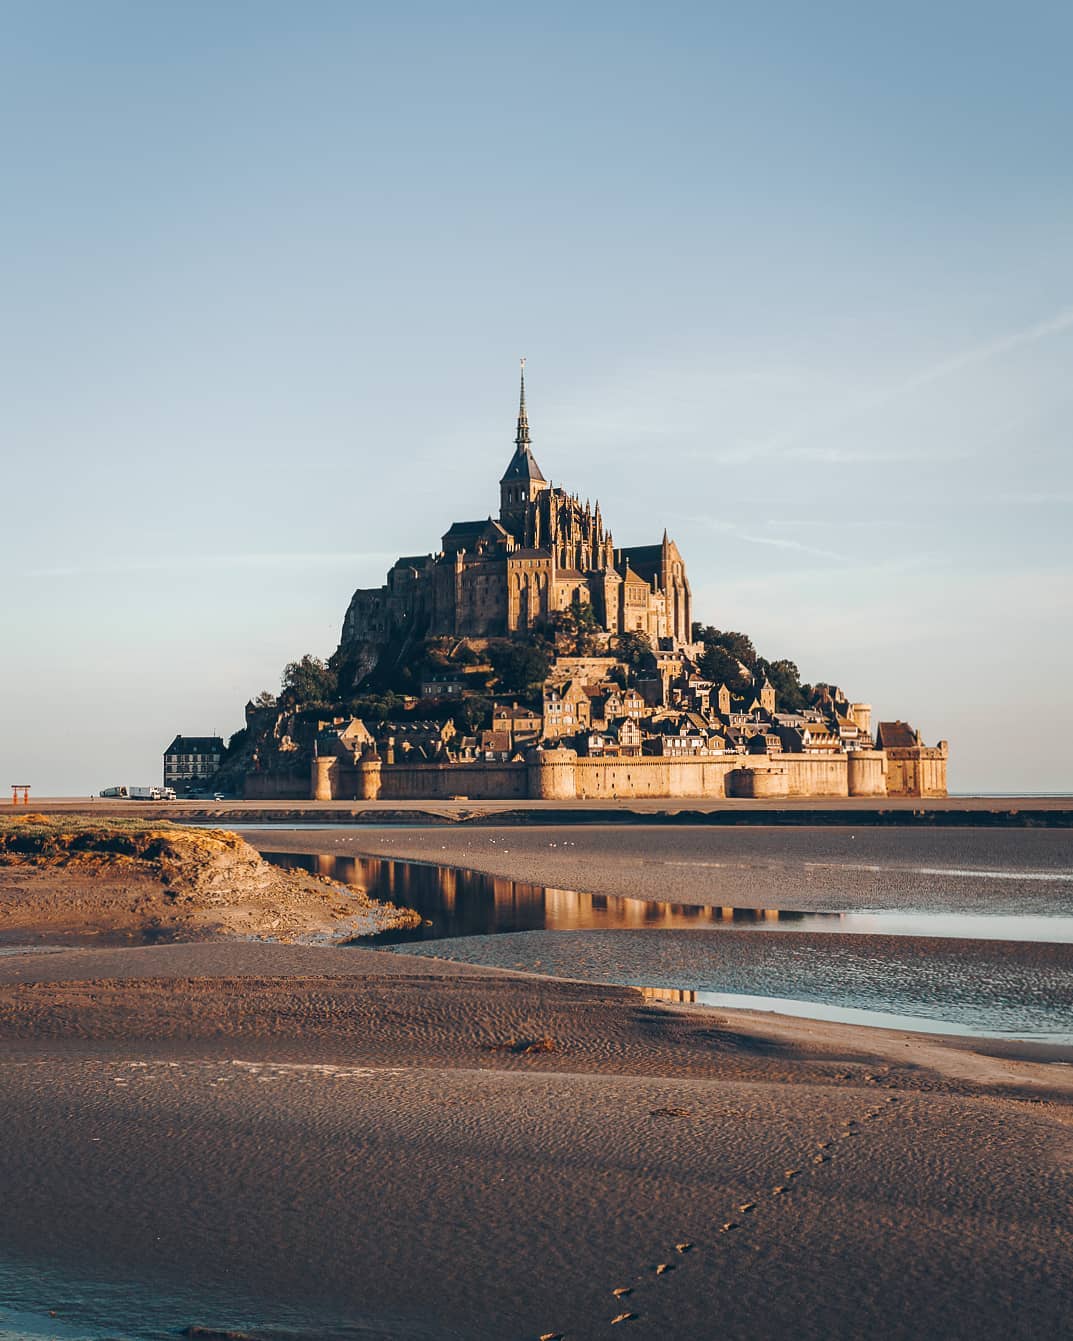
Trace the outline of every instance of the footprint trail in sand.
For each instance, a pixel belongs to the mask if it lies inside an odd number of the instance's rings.
[[[784,1169],[784,1182],[771,1185],[766,1198],[760,1193],[735,1205],[733,1213],[747,1219],[726,1219],[716,1232],[719,1237],[755,1225],[762,1228],[765,1223],[765,1204],[792,1194],[794,1186],[801,1186],[801,1180],[809,1176],[827,1172],[827,1167],[833,1165],[837,1154],[835,1142],[862,1134],[860,1123],[871,1122],[892,1112],[899,1096],[887,1095],[879,1108],[874,1104],[857,1118],[843,1119],[840,1131],[833,1137],[812,1144],[820,1153],[807,1157],[812,1167]],[[629,1297],[634,1309],[643,1310],[643,1293],[654,1281],[690,1264],[686,1254],[693,1254],[693,1266],[699,1266],[704,1252],[721,1251],[720,1239],[716,1237],[707,1243],[684,1241],[674,1245],[675,1252],[685,1259],[681,1264],[659,1261],[636,1275],[632,1284],[615,1286],[609,1294],[619,1302]],[[543,1332],[539,1334],[539,1341],[572,1341],[592,1333],[587,1329]],[[607,1321],[611,1325],[626,1323],[645,1323],[644,1311],[626,1311],[610,1317]],[[681,1278],[676,1278],[655,1288],[670,1288],[681,1283]]]

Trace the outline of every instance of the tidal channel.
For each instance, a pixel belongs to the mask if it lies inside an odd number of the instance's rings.
[[[424,918],[422,927],[363,940],[360,944],[540,974],[641,987],[653,999],[769,1010],[840,1021],[926,1031],[1015,1038],[1073,1046],[1073,916],[1010,916],[932,911],[823,912],[667,903],[644,899],[611,897],[524,883],[465,869],[378,858],[266,853],[266,858],[284,866],[299,867],[366,891],[372,897],[414,909]]]
[[[380,944],[540,930],[559,931],[644,929],[722,929],[951,938],[1073,944],[1073,915],[1010,915],[917,910],[814,911],[673,903],[639,898],[605,896],[517,881],[468,869],[392,859],[265,852],[265,859],[285,867],[299,868],[364,890],[373,898],[417,910],[425,922],[420,928],[385,933],[375,939]]]

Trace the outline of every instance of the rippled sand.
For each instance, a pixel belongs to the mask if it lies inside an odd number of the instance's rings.
[[[1071,1142],[1069,1068],[1019,1058],[1008,1048],[968,1047],[898,1034],[665,1008],[624,989],[532,978],[372,951],[213,944],[60,953],[0,959],[0,1183],[5,1190],[0,1252],[22,1272],[20,1301],[29,1308],[38,1262],[96,1282],[127,1283],[127,1298],[155,1300],[152,1325],[173,1332],[193,1322],[262,1333],[274,1321],[303,1336],[435,1338],[618,1337],[618,1314],[636,1313],[638,1334],[665,1337],[1057,1337],[1073,1326],[1068,1284],[1073,1248],[1068,1212]],[[148,1335],[135,1318],[123,1335]]]
[[[888,938],[724,932],[525,933],[441,950],[494,957],[517,972],[390,952],[220,943],[0,957],[1,1255],[20,1307],[39,1314],[59,1302],[65,1326],[97,1301],[100,1336],[163,1337],[193,1323],[301,1338],[593,1338],[629,1336],[840,1341],[874,1338],[1042,1338],[1073,1334],[1073,1235],[1069,1215],[1073,1141],[1073,1060],[1068,1049],[943,1038],[655,1003],[628,989],[533,975],[614,976],[663,959],[669,983],[686,968],[781,984],[841,980],[875,988],[877,962],[905,988],[940,993],[958,1010],[981,988],[1034,1009],[1061,1010],[1071,947],[902,940],[893,958]],[[1057,914],[1068,911],[1069,838],[1063,833],[717,831],[596,829],[302,834],[306,851],[365,852],[463,864],[540,884],[676,902],[812,908],[879,906]],[[295,851],[295,833],[256,841]],[[92,1282],[84,1291],[56,1285],[59,1278]]]

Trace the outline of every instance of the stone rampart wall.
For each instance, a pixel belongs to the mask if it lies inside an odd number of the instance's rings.
[[[247,777],[245,795],[250,799],[447,800],[452,798],[575,801],[645,798],[825,798],[946,795],[946,749],[919,748],[823,755],[715,756],[693,759],[669,759],[650,757],[579,758],[572,750],[533,751],[527,762],[456,764],[385,764],[363,761],[353,765],[334,758],[314,760],[311,774],[253,773]]]
[[[578,800],[642,797],[718,797],[726,795],[725,777],[741,761],[721,757],[693,760],[678,760],[644,757],[620,758],[580,758],[574,765],[575,795]]]
[[[892,748],[887,750],[887,795],[932,797],[947,796],[946,770],[947,766],[947,751],[941,746],[937,748],[918,747],[912,748]]]
[[[783,764],[787,774],[787,795],[791,797],[845,797],[849,795],[846,754],[825,755],[793,754],[778,756],[770,762]]]
[[[750,759],[735,755],[694,759],[624,758],[596,759],[577,758],[571,750],[549,751],[529,766],[529,796],[542,799],[578,800],[644,797],[665,798],[769,797],[773,796],[842,798],[851,795],[884,795],[883,755],[873,751],[858,757],[843,755],[787,755]]]
[[[308,799],[311,795],[309,771],[304,769],[300,772],[266,771],[248,773],[244,781],[243,794],[246,799],[264,800],[275,799]]]
[[[523,763],[484,764],[404,764],[382,765],[379,797],[383,799],[450,799],[454,797],[477,799],[527,799],[527,766]]]

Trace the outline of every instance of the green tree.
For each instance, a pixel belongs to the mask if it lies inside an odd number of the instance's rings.
[[[275,708],[277,701],[276,696],[270,691],[266,690],[262,690],[252,701],[255,708],[262,709],[266,709]]]
[[[782,711],[796,712],[805,706],[805,696],[801,685],[798,667],[791,659],[780,659],[765,665],[765,672],[776,692],[776,709]]]
[[[404,700],[390,691],[379,694],[369,694],[357,696],[348,701],[347,707],[350,712],[364,721],[373,722],[392,718],[402,710]]]
[[[698,662],[702,675],[716,685],[725,684],[735,694],[744,694],[749,686],[749,679],[741,670],[738,660],[716,643],[706,643],[705,649]]]
[[[249,733],[248,728],[243,727],[231,735],[228,742],[226,754],[230,758],[240,751],[246,744],[249,738]]]
[[[473,735],[491,724],[492,704],[490,699],[476,695],[466,697],[452,708],[452,713],[458,731],[462,734]]]
[[[488,645],[488,659],[499,682],[499,689],[509,692],[524,692],[542,683],[546,677],[551,663],[551,651],[544,643],[530,640],[498,640]]]
[[[748,635],[734,631],[723,631],[709,627],[703,630],[703,640],[706,646],[718,646],[749,668],[754,667],[758,659],[756,648]]]
[[[338,677],[336,671],[321,659],[306,653],[298,660],[287,664],[283,671],[282,682],[283,692],[293,699],[296,704],[327,703],[334,699],[338,690]]]
[[[441,642],[427,641],[424,647],[423,654],[416,663],[418,669],[433,674],[441,673],[450,667],[451,661],[449,646]]]
[[[652,659],[653,654],[651,642],[647,636],[637,631],[630,631],[620,635],[617,641],[617,653],[620,659],[625,661],[634,671]]]

